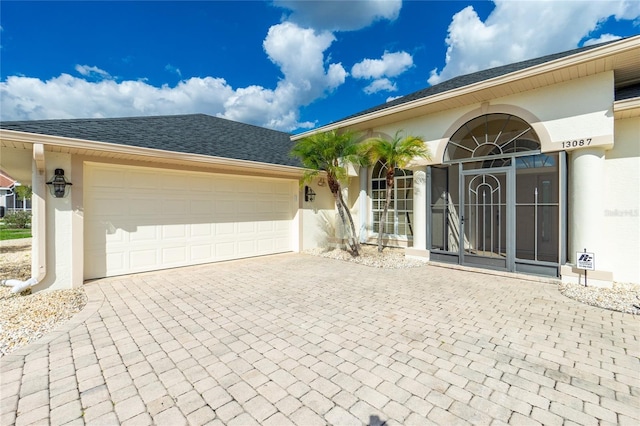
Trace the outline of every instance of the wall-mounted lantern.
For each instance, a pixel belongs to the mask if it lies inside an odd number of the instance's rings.
[[[316,194],[309,186],[305,186],[305,192],[304,190],[305,200],[307,202],[313,202],[315,199]]]
[[[64,174],[64,169],[55,169],[54,176],[46,183],[49,187],[51,193],[54,197],[58,198],[62,198],[69,194],[69,187],[73,184],[65,179]]]

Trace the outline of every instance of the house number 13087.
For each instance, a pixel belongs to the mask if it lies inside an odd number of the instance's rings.
[[[563,149],[575,148],[578,147],[589,146],[591,143],[592,138],[588,138],[584,139],[567,141],[563,141],[562,144]]]

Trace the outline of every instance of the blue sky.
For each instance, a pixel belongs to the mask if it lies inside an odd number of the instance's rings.
[[[1,1],[0,6],[0,119],[18,120],[204,113],[247,123],[295,133],[314,128],[458,75],[640,33],[640,0],[585,1],[402,1],[398,0],[358,1],[228,1],[163,2],[93,1]]]

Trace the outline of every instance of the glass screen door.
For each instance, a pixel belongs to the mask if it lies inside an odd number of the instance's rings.
[[[464,244],[460,244],[460,255],[461,263],[475,266],[480,265],[494,268],[508,270],[512,260],[510,255],[513,237],[509,226],[512,221],[512,209],[509,202],[509,191],[512,185],[512,176],[509,169],[499,169],[463,171],[460,181],[460,210],[462,214],[460,218],[460,229],[464,229]]]

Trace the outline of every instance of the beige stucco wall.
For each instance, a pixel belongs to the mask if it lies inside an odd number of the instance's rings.
[[[602,196],[603,224],[602,232],[606,237],[603,256],[613,272],[614,281],[623,282],[640,283],[640,267],[638,263],[640,254],[640,117],[635,117],[615,121],[615,145],[613,149],[605,152],[604,170],[605,174],[604,189]]]
[[[567,149],[562,142],[591,138],[591,147],[599,146],[610,147],[613,141],[614,122],[612,109],[613,101],[613,72],[605,72],[600,74],[578,80],[552,85],[544,88],[495,99],[488,103],[481,103],[406,120],[372,129],[372,131],[393,135],[399,128],[407,133],[423,137],[431,150],[432,159],[422,164],[441,164],[444,151],[449,137],[466,122],[480,115],[491,113],[506,113],[518,116],[532,124],[541,140],[543,152],[553,152]]]
[[[304,184],[301,188],[300,193],[300,203],[301,231],[300,240],[301,238],[300,250],[305,250],[320,247],[326,247],[335,233],[336,215],[334,199],[326,183],[326,177],[324,186],[318,186],[319,178],[314,178],[311,182],[307,183],[316,194],[314,201],[308,202],[304,200]]]
[[[600,227],[590,249],[597,254],[596,269],[607,282],[612,276],[614,281],[640,283],[640,274],[636,259],[640,257],[640,228],[638,216],[638,206],[640,202],[639,177],[640,124],[638,118],[615,121],[613,114],[614,90],[614,72],[605,72],[596,75],[508,96],[498,98],[485,102],[374,127],[369,131],[392,135],[399,130],[424,138],[432,153],[432,159],[415,164],[441,164],[448,139],[454,132],[468,121],[478,116],[491,113],[506,113],[518,116],[530,123],[540,138],[543,152],[568,151],[568,175],[572,176],[573,161],[586,157],[582,154],[602,153],[602,176],[595,178],[598,183],[604,180],[601,190],[597,194],[583,190],[571,192],[573,187],[569,181],[569,207],[579,204],[582,211],[570,216],[567,242],[570,258],[578,242],[570,239],[578,234],[577,223],[597,222]],[[566,143],[574,140],[578,141],[577,147]],[[578,238],[582,245],[585,238]]]
[[[302,218],[301,233],[301,251],[318,247],[322,248],[333,247],[338,239],[342,238],[345,234],[336,208],[334,199],[327,185],[319,186],[317,177],[309,184],[316,193],[315,201],[311,202],[304,202],[304,185],[301,189],[300,195],[301,199],[300,212]],[[360,213],[360,194],[359,176],[351,176],[347,182],[343,183],[343,195],[351,213],[357,233],[359,233]]]
[[[74,283],[73,267],[77,265],[73,257],[73,249],[74,236],[72,224],[73,218],[73,199],[77,188],[73,187],[70,193],[66,198],[55,198],[47,193],[45,197],[46,232],[46,259],[47,263],[46,274],[41,283],[34,287],[35,291],[68,289],[81,285],[82,281]],[[65,172],[65,177],[75,185],[81,186],[81,173],[75,175],[71,167],[72,155],[45,151],[46,181],[53,177],[55,168],[62,168]]]

